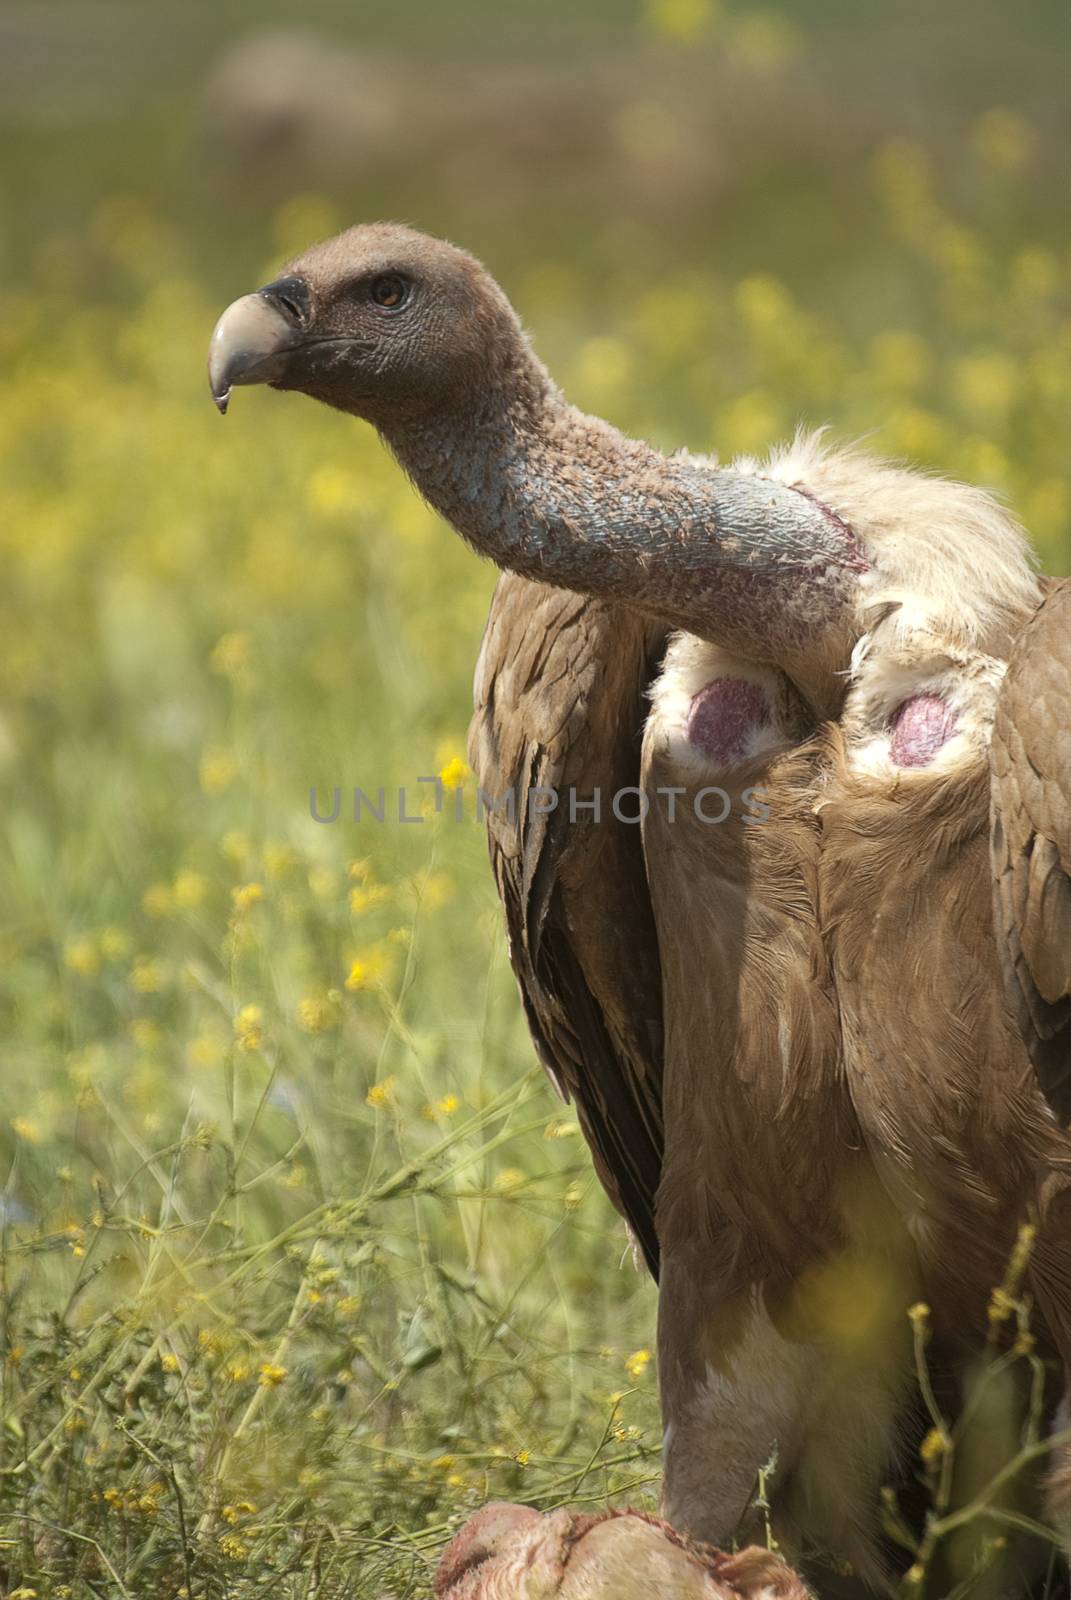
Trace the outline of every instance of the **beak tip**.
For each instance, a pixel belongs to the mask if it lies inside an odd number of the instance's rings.
[[[219,392],[213,390],[212,397],[215,405],[221,416],[227,414],[231,391],[229,387]]]

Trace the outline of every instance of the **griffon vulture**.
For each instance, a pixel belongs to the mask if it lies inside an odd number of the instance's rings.
[[[664,1421],[664,1514],[682,1533],[715,1543],[734,1531],[776,1446],[780,1525],[881,1580],[874,1510],[911,1380],[906,1306],[924,1298],[938,1339],[969,1353],[985,1343],[988,1305],[1025,1218],[1038,1224],[1028,1274],[1039,1346],[1062,1365],[1071,1358],[1071,1143],[1054,1116],[1071,1108],[1071,589],[1042,590],[1017,524],[985,493],[801,438],[762,464],[665,455],[570,406],[535,355],[505,295],[471,255],[397,225],[357,226],[295,259],[276,281],[228,308],[212,336],[209,381],[220,409],[237,383],[300,391],[372,423],[427,501],[501,570],[477,671],[470,751],[483,790],[520,801],[490,815],[490,848],[522,998],[537,1050],[560,1091],[574,1099],[601,1178],[660,1283],[658,1353]],[[1071,1527],[1066,1486],[1071,1468],[1058,1461],[1052,1508]]]

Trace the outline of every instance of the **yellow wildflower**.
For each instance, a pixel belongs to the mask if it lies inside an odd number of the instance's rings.
[[[919,1448],[919,1455],[924,1464],[930,1465],[939,1460],[950,1449],[950,1440],[944,1431],[936,1427],[930,1429],[923,1440]]]
[[[219,1540],[219,1547],[222,1554],[231,1560],[238,1561],[244,1560],[248,1553],[248,1548],[240,1538],[233,1534],[225,1534]]]
[[[258,1382],[263,1387],[277,1387],[284,1381],[288,1374],[288,1369],[284,1366],[270,1362],[260,1364],[258,1371]]]
[[[250,1368],[247,1362],[239,1358],[229,1361],[224,1369],[225,1375],[230,1382],[237,1383],[245,1381],[250,1375]]]
[[[1037,1224],[1023,1222],[1018,1231],[1016,1243],[1009,1266],[1009,1277],[1014,1281],[1018,1280],[1027,1267],[1037,1236]]]
[[[222,794],[231,786],[238,774],[238,764],[232,752],[215,746],[203,752],[199,767],[199,779],[201,787],[205,794],[212,796]]]
[[[493,1185],[495,1192],[508,1194],[521,1187],[526,1182],[526,1175],[520,1169],[512,1167],[502,1168],[496,1175]]]
[[[147,994],[159,992],[163,985],[163,976],[158,963],[147,957],[141,956],[135,962],[130,973],[130,983],[137,992]]]
[[[240,864],[248,859],[252,853],[252,844],[248,837],[243,831],[237,829],[227,830],[222,839],[220,848],[226,858],[236,864]]]
[[[472,774],[468,765],[460,756],[454,755],[441,769],[438,774],[438,778],[445,788],[460,788]]]
[[[753,333],[761,333],[783,329],[786,322],[793,314],[793,305],[787,290],[777,278],[766,275],[752,275],[740,280],[734,294],[735,306]]]
[[[884,430],[892,448],[909,456],[934,457],[939,456],[945,448],[947,433],[946,424],[932,412],[916,406],[895,407],[890,413]]]
[[[445,904],[453,897],[455,887],[452,878],[444,872],[428,872],[420,883],[420,898],[426,910],[433,911]]]
[[[782,417],[778,400],[767,389],[751,389],[739,394],[720,409],[717,418],[717,431],[719,438],[724,438],[734,451],[751,452],[764,449],[782,429]]]
[[[299,858],[297,852],[287,843],[271,843],[264,848],[263,857],[266,874],[273,881],[277,881],[291,872],[298,864]]]
[[[341,468],[327,464],[316,469],[309,479],[307,490],[308,503],[313,510],[330,515],[347,509],[356,504],[359,497],[358,485],[352,474]]]
[[[219,675],[235,679],[241,676],[251,663],[253,651],[251,635],[241,631],[223,634],[212,651],[209,659],[211,670]]]
[[[369,884],[355,887],[350,891],[349,900],[351,911],[358,915],[373,909],[390,900],[392,889],[387,885]]]
[[[320,997],[308,996],[299,1001],[296,1012],[298,1023],[306,1031],[313,1034],[325,1032],[332,1026],[335,1020],[334,1010],[328,1001]]]
[[[99,972],[101,965],[101,956],[97,945],[89,937],[70,942],[65,948],[64,959],[67,967],[79,976],[92,977]]]
[[[632,373],[633,359],[628,345],[621,339],[611,336],[595,336],[586,340],[579,349],[576,360],[576,378],[579,389],[594,401],[619,391],[628,383]],[[634,115],[641,107],[631,107]],[[644,106],[641,110],[645,112],[653,108]]]
[[[40,1143],[43,1136],[40,1128],[34,1121],[22,1116],[11,1119],[10,1125],[18,1138],[28,1143],[35,1144]]]
[[[377,1110],[394,1104],[396,1081],[395,1077],[391,1076],[372,1085],[366,1094],[366,1103]]]
[[[1017,401],[1021,387],[1019,369],[1012,359],[998,350],[975,354],[961,359],[954,369],[956,396],[961,410],[974,420],[984,424],[1001,424]]]
[[[109,926],[102,930],[99,939],[100,950],[108,961],[121,960],[129,951],[129,938],[123,929],[113,926]]]
[[[391,963],[389,952],[378,946],[373,946],[354,958],[351,964],[349,973],[345,981],[345,987],[352,992],[358,992],[382,983],[389,974]]]
[[[634,1381],[640,1379],[652,1359],[652,1355],[649,1349],[644,1348],[635,1351],[627,1357],[624,1363],[625,1370],[630,1379]]]
[[[250,882],[231,889],[231,897],[235,915],[241,915],[247,912],[262,901],[264,897],[264,890],[261,884],[257,882]]]
[[[172,888],[172,893],[175,906],[181,909],[195,909],[202,904],[206,896],[208,888],[207,880],[197,872],[186,870],[176,875]]]
[[[711,0],[646,0],[645,17],[648,24],[655,32],[682,43],[688,43],[697,38],[711,23],[716,13],[716,7]]]
[[[251,1502],[246,1500],[222,1506],[221,1514],[224,1519],[232,1525],[238,1524],[242,1517],[255,1513],[257,1507]]]
[[[148,915],[155,917],[162,917],[168,915],[173,908],[173,899],[171,887],[164,882],[159,882],[146,889],[142,897],[142,906]]]
[[[989,1322],[995,1326],[1008,1320],[1015,1310],[1016,1302],[1003,1287],[993,1289],[987,1312]]]
[[[192,1066],[200,1068],[212,1068],[221,1064],[225,1055],[225,1050],[219,1039],[203,1033],[191,1040],[187,1050],[187,1056]]]
[[[259,1049],[264,1040],[263,1017],[261,1008],[253,1003],[241,1008],[235,1020],[235,1042],[240,1050],[249,1052]]]
[[[140,1017],[132,1019],[129,1025],[131,1036],[140,1049],[151,1050],[159,1045],[163,1036],[159,1025],[150,1018]]]

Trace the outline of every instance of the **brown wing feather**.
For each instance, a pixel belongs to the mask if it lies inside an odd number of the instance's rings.
[[[991,750],[992,792],[991,854],[994,879],[995,927],[1007,989],[1044,1093],[1061,1119],[1071,1119],[1071,580],[1054,584],[1017,643],[998,700]]]
[[[621,609],[505,573],[496,586],[476,673],[469,754],[482,791],[501,805],[487,814],[490,855],[505,913],[511,959],[538,1054],[561,1093],[574,1100],[601,1182],[629,1223],[655,1276],[659,1265],[653,1206],[662,1162],[661,1055],[661,989],[657,948],[638,827],[615,819],[610,803],[617,790],[638,784],[644,692],[664,642],[660,630]],[[602,820],[583,808],[570,820],[569,792],[582,800],[601,790]],[[538,788],[560,796],[553,812],[530,796]],[[512,819],[501,801],[510,791],[517,799]]]

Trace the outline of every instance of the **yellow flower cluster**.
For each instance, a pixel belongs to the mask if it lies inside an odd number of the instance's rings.
[[[652,1358],[650,1349],[640,1349],[635,1351],[627,1357],[624,1364],[625,1370],[630,1379],[636,1381],[640,1379],[646,1370]]]
[[[249,1004],[241,1008],[236,1017],[234,1027],[235,1042],[240,1050],[247,1052],[259,1050],[264,1041],[263,1012],[259,1005]]]

